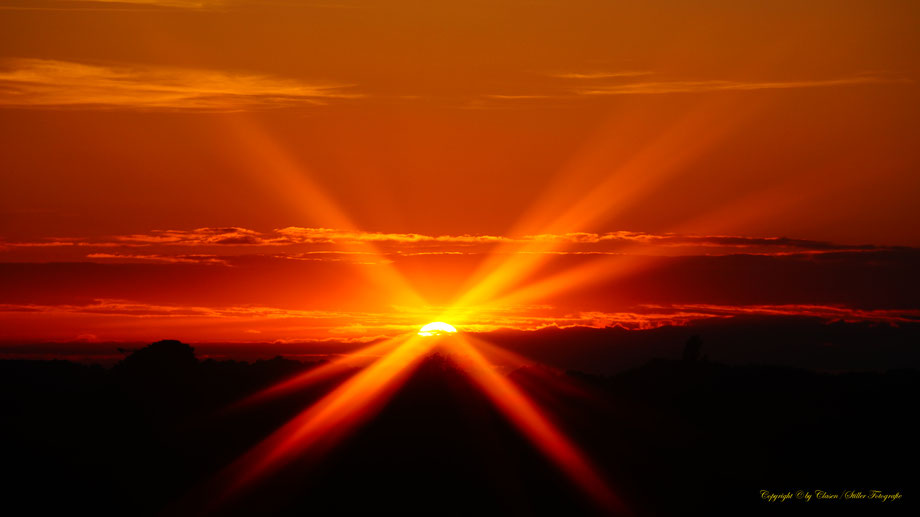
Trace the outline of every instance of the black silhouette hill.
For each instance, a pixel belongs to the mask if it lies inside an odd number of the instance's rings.
[[[507,374],[580,446],[637,515],[751,514],[777,509],[761,499],[759,491],[876,489],[910,495],[915,485],[902,473],[917,464],[918,451],[913,410],[920,386],[920,373],[913,369],[832,374],[782,366],[721,364],[703,339],[684,336],[671,359],[656,359],[614,376],[601,376],[534,365]],[[162,515],[194,514],[198,503],[212,499],[206,483],[242,453],[353,373],[349,372],[296,394],[232,413],[224,408],[264,387],[319,365],[280,358],[254,362],[196,360],[192,347],[176,341],[161,341],[136,351],[110,369],[59,361],[0,361],[0,396],[4,411],[4,491],[7,504],[30,508],[33,515]],[[429,515],[588,515],[599,513],[493,406],[447,355],[428,356],[382,411],[328,453],[296,462],[217,508],[216,515],[424,514]],[[905,502],[882,505],[865,502],[846,503],[876,514],[905,511]]]

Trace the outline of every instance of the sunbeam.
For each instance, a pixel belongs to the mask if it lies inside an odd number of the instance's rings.
[[[310,451],[320,452],[335,444],[359,425],[373,416],[400,387],[423,357],[438,346],[443,345],[443,338],[421,333],[383,342],[364,349],[364,353],[390,351],[297,415],[227,468],[215,481],[222,495],[217,504],[231,497]],[[449,349],[444,350],[511,423],[599,506],[617,514],[627,514],[625,506],[579,449],[558,429],[535,403],[509,380],[499,373],[484,355],[482,351],[516,361],[525,361],[522,357],[461,333],[451,333]],[[348,358],[341,359],[307,372],[248,397],[232,407],[240,409],[263,402],[273,397],[301,389],[344,369]]]
[[[225,471],[222,492],[225,497],[230,496],[311,450],[332,445],[362,422],[370,418],[400,386],[420,360],[433,346],[433,342],[415,336],[409,338],[392,351],[357,374],[296,416],[253,448]]]
[[[240,145],[238,151],[250,164],[250,168],[256,172],[260,181],[267,181],[280,198],[284,199],[299,212],[323,225],[340,230],[358,230],[357,226],[331,195],[312,179],[310,170],[291,155],[255,120],[250,117],[243,120],[235,118],[229,126]],[[378,288],[390,294],[395,303],[423,306],[428,303],[419,293],[379,250],[373,243],[364,242],[360,244],[344,243],[342,251],[351,252],[369,253],[375,263],[373,268],[360,268],[361,272]]]
[[[674,120],[666,131],[648,138],[642,145],[631,147],[613,146],[626,128],[628,117],[615,118],[617,123],[588,145],[557,176],[556,182],[547,185],[544,196],[522,215],[509,233],[513,235],[531,235],[539,237],[522,243],[514,242],[502,243],[487,257],[479,268],[470,278],[466,288],[453,304],[456,308],[492,301],[522,284],[545,263],[547,253],[566,249],[571,246],[569,241],[553,237],[569,233],[591,231],[594,226],[607,223],[624,211],[636,205],[717,145],[751,110],[751,106],[719,105],[710,103],[702,105]],[[605,147],[615,148],[612,154]]]
[[[227,411],[240,410],[308,387],[341,373],[360,366],[365,366],[367,362],[375,360],[381,355],[385,355],[406,341],[409,336],[397,336],[347,354],[276,384],[268,387],[230,406]]]
[[[588,495],[602,507],[619,515],[625,515],[629,513],[618,496],[612,491],[608,484],[576,446],[558,429],[549,420],[535,403],[510,381],[495,370],[467,337],[461,336],[456,357],[468,375],[513,424],[544,454],[564,472]]]

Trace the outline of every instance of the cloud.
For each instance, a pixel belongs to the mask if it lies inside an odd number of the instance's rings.
[[[607,71],[585,72],[567,72],[550,74],[550,76],[558,78],[567,79],[592,80],[625,77],[633,77],[650,75],[654,72],[648,71],[635,70],[633,71]]]
[[[791,304],[775,305],[724,305],[702,304],[684,304],[667,306],[653,305],[643,305],[645,309],[658,310],[687,311],[715,316],[781,316],[812,317],[834,322],[838,321],[849,322],[872,322],[893,324],[904,323],[920,323],[920,310],[910,309],[864,309],[834,305]]]
[[[654,81],[614,84],[576,89],[575,93],[582,95],[638,95],[684,93],[696,93],[726,91],[747,91],[810,88],[874,84],[897,82],[894,79],[876,76],[857,76],[855,77],[820,80],[766,81],[740,81],[718,80],[684,81]]]
[[[606,312],[586,311],[577,313],[552,316],[535,317],[519,316],[507,316],[503,318],[494,318],[484,324],[471,325],[470,331],[479,332],[491,332],[501,329],[523,330],[530,331],[551,328],[563,329],[581,327],[595,328],[618,327],[630,330],[645,330],[668,326],[685,326],[699,320],[728,317],[704,312],[678,311],[637,312]]]
[[[299,246],[298,251],[277,257],[304,260],[344,260],[340,257],[318,256],[324,254],[363,253],[367,255],[391,254],[398,255],[482,253],[488,251],[490,246],[498,243],[528,245],[547,244],[546,250],[531,246],[525,253],[568,254],[610,254],[623,252],[623,246],[640,247],[645,251],[662,250],[701,249],[715,252],[777,255],[890,250],[894,248],[872,245],[853,245],[783,237],[757,237],[722,235],[691,235],[621,231],[601,233],[579,232],[539,234],[515,237],[483,234],[431,235],[416,233],[393,233],[290,226],[265,232],[239,227],[206,227],[189,230],[155,230],[148,233],[118,235],[96,240],[71,237],[54,238],[35,242],[0,242],[0,249],[31,248],[148,248],[191,247],[195,248],[264,247],[270,248]],[[167,252],[125,255],[92,253],[89,258],[132,258],[166,261]],[[319,246],[349,246],[371,244],[386,247],[376,251],[331,249],[309,250]],[[209,255],[188,254],[175,256],[181,259],[198,260]]]
[[[91,253],[86,255],[87,258],[96,259],[112,259],[119,260],[160,262],[169,263],[213,264],[222,265],[230,265],[227,261],[212,255],[175,255],[175,256],[151,254],[146,255],[136,254]]]
[[[186,317],[231,318],[282,319],[291,318],[326,319],[332,318],[355,317],[361,314],[314,310],[295,310],[273,307],[251,306],[238,306],[218,307],[153,304],[115,299],[96,299],[91,304],[0,304],[0,312],[24,312],[57,314],[66,313],[106,315],[125,317]]]
[[[27,11],[135,11],[155,9],[168,9],[206,11],[224,11],[230,9],[265,5],[272,8],[281,8],[288,7],[301,8],[306,7],[324,9],[357,9],[363,6],[344,2],[308,2],[304,0],[298,0],[262,2],[255,0],[14,0],[17,5],[0,5],[0,10]]]
[[[779,237],[753,237],[722,235],[702,235],[658,234],[622,231],[602,233],[584,232],[575,232],[552,234],[539,234],[516,237],[489,235],[427,235],[415,233],[392,233],[348,231],[318,228],[288,227],[274,230],[281,238],[266,236],[262,240],[275,244],[282,243],[359,243],[363,242],[411,244],[419,243],[452,244],[535,243],[591,244],[608,243],[631,243],[679,247],[690,246],[743,248],[752,247],[784,248],[800,250],[827,251],[875,250],[880,248],[873,245],[841,245],[827,242]]]
[[[596,328],[617,327],[629,330],[645,330],[669,326],[687,326],[699,321],[730,318],[740,316],[781,317],[802,317],[815,318],[827,323],[834,322],[856,323],[860,322],[881,323],[896,326],[903,323],[920,323],[920,310],[907,309],[895,310],[876,310],[862,309],[845,306],[813,305],[732,305],[687,304],[683,305],[641,305],[630,311],[614,312],[586,311],[569,314],[552,314],[541,316],[529,316],[524,310],[514,311],[510,314],[492,314],[481,322],[466,326],[465,330],[477,332],[489,332],[504,328],[519,330],[538,330],[546,328],[561,328],[585,327]]]
[[[260,2],[256,0],[13,0],[16,5],[0,5],[0,10],[25,11],[135,11],[155,9],[175,9],[205,11],[214,11],[245,7],[266,5],[272,8],[294,7],[299,8],[307,7],[325,9],[357,9],[363,6],[344,2],[308,2],[304,0],[299,0]]]
[[[279,254],[275,258],[290,260],[306,261],[313,262],[340,262],[361,265],[372,265],[384,263],[391,263],[394,261],[388,260],[381,260],[378,253],[370,252],[327,251],[309,251],[311,252]]]
[[[206,69],[190,69],[148,66],[106,66],[64,61],[36,59],[16,59],[6,61],[0,71],[0,106],[26,108],[91,108],[161,110],[230,111],[322,104],[330,99],[352,98],[359,95],[345,93],[343,89],[349,85],[335,84],[315,84],[254,74],[236,73]]]
[[[483,96],[490,99],[503,100],[534,100],[551,99],[555,97],[551,95],[539,94],[516,94],[518,95],[511,94],[507,95],[501,94],[491,94]]]
[[[157,244],[174,245],[262,245],[278,243],[279,239],[271,239],[256,231],[238,227],[228,227],[212,228],[207,227],[191,230],[155,230],[148,234],[134,234],[114,237],[115,241],[124,243],[153,245]]]
[[[187,8],[202,9],[200,8],[219,7],[227,2],[224,0],[82,0],[86,2],[113,4],[138,4],[155,6],[160,7]]]
[[[229,2],[225,0],[43,0],[28,0],[17,5],[6,5],[0,6],[0,10],[45,11],[134,11],[144,9],[158,8],[173,9],[191,9],[200,10],[224,8]]]
[[[392,233],[349,231],[320,228],[288,227],[274,231],[295,243],[358,243],[362,242],[379,243],[451,243],[472,244],[501,242],[508,239],[504,237],[487,235],[443,235],[437,236],[412,233]]]
[[[565,234],[569,238],[578,239],[582,242],[623,241],[631,241],[649,244],[657,244],[669,246],[690,246],[743,248],[756,247],[786,248],[798,250],[819,251],[864,251],[882,249],[874,245],[844,245],[821,241],[798,239],[783,237],[755,237],[720,235],[692,235],[666,234],[655,234],[636,232],[621,232],[601,234]],[[558,236],[539,236],[547,238],[553,238]]]
[[[651,95],[739,91],[780,90],[785,89],[820,88],[875,84],[912,83],[912,80],[883,75],[873,75],[865,74],[842,78],[772,81],[741,81],[716,79],[696,80],[627,80],[631,78],[652,75],[651,71],[623,71],[621,72],[574,72],[550,74],[551,77],[569,80],[563,89],[543,91],[515,92],[505,92],[498,94],[485,94],[481,98],[499,101],[539,101],[581,98],[597,96],[630,95]]]

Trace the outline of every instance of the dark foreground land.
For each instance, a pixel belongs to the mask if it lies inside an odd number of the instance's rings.
[[[724,365],[700,359],[692,349],[684,360],[654,360],[638,368],[608,377],[530,367],[510,372],[511,379],[537,401],[599,467],[636,515],[735,515],[796,510],[817,516],[853,511],[865,515],[909,513],[917,496],[918,426],[915,420],[920,373],[915,370],[826,374],[785,367]],[[215,474],[345,377],[334,379],[297,394],[239,412],[220,411],[253,392],[317,365],[281,359],[251,363],[195,359],[192,349],[177,342],[161,342],[133,354],[110,370],[61,361],[0,361],[0,393],[4,507],[24,509],[16,515],[172,515],[194,506],[176,504],[201,491]],[[373,515],[587,515],[597,513],[572,484],[516,431],[447,356],[430,356],[379,414],[335,448],[308,464],[296,463],[215,511],[222,515],[326,515],[339,513]],[[897,501],[816,499],[773,502],[762,499],[762,490],[776,494],[823,491],[833,496],[849,490],[903,495]]]

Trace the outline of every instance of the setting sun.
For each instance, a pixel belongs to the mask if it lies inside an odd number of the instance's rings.
[[[438,336],[448,334],[452,334],[457,332],[456,328],[449,324],[442,322],[432,322],[422,327],[418,332],[418,336]]]

